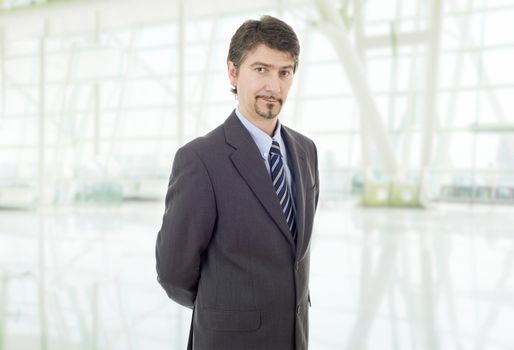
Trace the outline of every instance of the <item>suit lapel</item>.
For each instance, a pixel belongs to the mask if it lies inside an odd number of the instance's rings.
[[[297,234],[297,254],[300,254],[303,248],[305,220],[305,187],[306,172],[307,170],[305,166],[305,153],[302,147],[298,141],[293,135],[288,128],[282,125],[282,136],[285,141],[288,152],[288,157],[294,179],[295,186],[294,190],[296,195],[295,198]]]
[[[263,160],[255,143],[248,132],[233,112],[225,122],[224,125],[226,140],[235,149],[229,156],[234,165],[242,177],[247,183],[253,192],[285,237],[291,244],[294,248],[294,243],[286,221],[278,200],[269,175],[263,163]]]

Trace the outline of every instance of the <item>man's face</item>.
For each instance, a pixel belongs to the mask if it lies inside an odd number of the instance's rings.
[[[238,70],[232,62],[228,62],[228,71],[231,84],[236,87],[240,110],[248,118],[256,120],[260,118],[273,119],[280,113],[282,106],[285,102],[293,80],[293,71],[294,63],[293,59],[289,53],[284,52],[273,49],[261,44],[247,54],[246,58],[241,63]]]

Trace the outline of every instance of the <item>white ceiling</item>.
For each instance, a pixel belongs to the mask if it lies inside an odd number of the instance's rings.
[[[3,30],[7,40],[13,40],[25,38],[37,38],[46,32],[47,36],[57,36],[90,31],[94,33],[95,27],[104,30],[125,27],[133,27],[153,23],[174,21],[178,19],[180,0],[149,0],[143,1],[137,0],[68,0],[66,1],[56,1],[46,4],[8,11],[0,12],[0,26]],[[185,19],[191,19],[201,17],[241,12],[257,12],[272,8],[278,8],[292,7],[311,2],[313,0],[260,0],[256,1],[242,0],[183,0]]]

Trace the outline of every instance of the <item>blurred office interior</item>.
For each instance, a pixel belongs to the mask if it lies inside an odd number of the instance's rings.
[[[191,312],[172,303],[156,281],[154,247],[164,208],[164,198],[175,150],[223,122],[238,103],[230,92],[225,63],[230,37],[244,20],[268,14],[280,17],[294,27],[301,41],[300,65],[280,120],[316,141],[320,162],[321,192],[312,244],[310,346],[312,350],[514,350],[514,73],[514,0],[144,0],[1,0],[0,5],[0,350],[136,350],[185,349]]]

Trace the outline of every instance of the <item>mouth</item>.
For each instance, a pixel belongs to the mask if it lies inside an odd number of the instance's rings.
[[[258,96],[257,99],[261,99],[267,103],[275,104],[276,103],[281,103],[281,100],[274,97]]]

